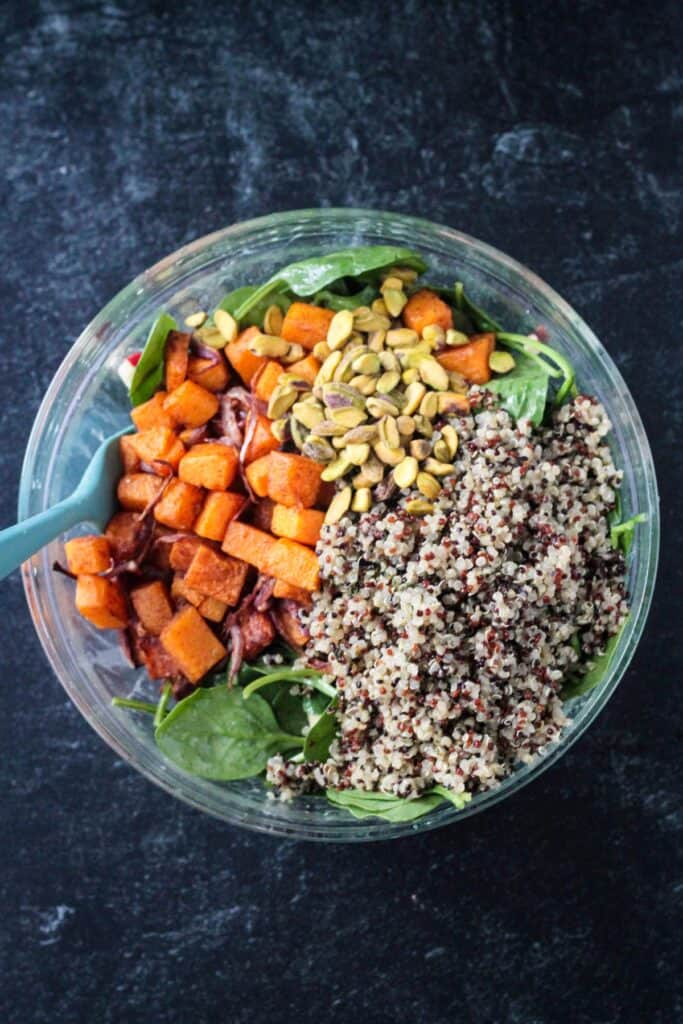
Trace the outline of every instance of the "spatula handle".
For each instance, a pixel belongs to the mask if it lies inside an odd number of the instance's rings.
[[[56,537],[85,519],[85,504],[81,496],[74,494],[51,508],[4,530],[0,531],[0,579],[3,579],[29,557]]]

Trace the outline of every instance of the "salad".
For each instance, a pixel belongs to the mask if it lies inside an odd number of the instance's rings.
[[[119,372],[128,388],[135,431],[122,437],[117,511],[102,536],[79,536],[65,542],[65,566],[55,566],[75,579],[77,609],[95,628],[119,630],[124,654],[160,689],[157,699],[115,698],[121,710],[150,714],[157,744],[166,757],[191,774],[223,782],[261,775],[273,799],[315,793],[357,816],[409,821],[447,802],[460,807],[554,745],[567,723],[567,701],[599,684],[628,615],[625,562],[640,515],[622,523],[617,470],[607,441],[610,425],[597,398],[579,393],[572,366],[539,329],[530,335],[508,331],[470,299],[462,284],[434,284],[419,253],[400,247],[376,246],[344,250],[288,265],[263,284],[246,285],[226,295],[210,315],[198,309],[181,326],[165,311],[154,322],[143,350],[126,358]]]

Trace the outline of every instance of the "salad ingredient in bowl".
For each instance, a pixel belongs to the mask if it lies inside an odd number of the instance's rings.
[[[120,629],[128,657],[162,685],[158,701],[119,697],[119,706],[152,715],[157,744],[165,756],[192,775],[226,781],[263,774],[272,795],[286,800],[300,793],[319,793],[356,816],[408,822],[446,801],[462,808],[476,793],[495,787],[520,764],[543,755],[558,741],[567,722],[565,700],[599,684],[628,613],[625,560],[639,516],[620,522],[620,479],[607,440],[610,424],[598,399],[578,392],[572,365],[537,334],[509,333],[470,300],[462,285],[434,285],[421,254],[399,247],[369,246],[299,261],[281,270],[264,284],[243,286],[225,297],[209,317],[199,309],[180,327],[166,312],[158,315],[143,352],[129,355],[119,373],[129,387],[135,433],[122,437],[118,511],[102,537],[79,537],[66,542],[66,572],[75,576],[77,609],[94,627]]]

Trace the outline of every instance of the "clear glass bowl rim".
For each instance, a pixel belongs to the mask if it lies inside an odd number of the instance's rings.
[[[387,839],[424,832],[466,818],[488,808],[525,786],[556,762],[583,734],[612,696],[632,658],[642,634],[653,595],[658,562],[660,531],[658,490],[651,451],[639,413],[622,376],[597,337],[567,302],[527,267],[484,242],[449,227],[408,215],[357,208],[323,208],[280,212],[231,225],[189,243],[147,269],[122,290],[89,323],[72,346],[54,376],[37,413],[28,442],[22,468],[18,505],[19,520],[42,509],[31,507],[31,485],[34,462],[57,394],[90,340],[117,318],[118,311],[148,292],[160,278],[166,285],[200,265],[202,254],[218,243],[270,231],[294,230],[315,221],[351,228],[357,220],[377,220],[405,233],[408,246],[411,228],[433,233],[464,247],[490,264],[496,265],[555,310],[575,331],[621,392],[645,469],[645,490],[639,497],[649,518],[647,530],[640,531],[635,541],[645,582],[637,605],[632,606],[631,615],[602,684],[593,697],[589,714],[546,755],[507,778],[498,788],[478,796],[462,812],[449,807],[411,823],[389,824],[376,818],[313,826],[280,822],[254,812],[249,814],[223,806],[208,806],[190,791],[193,786],[169,782],[149,765],[141,763],[135,750],[126,747],[106,730],[71,679],[43,617],[36,585],[37,555],[22,566],[23,585],[31,616],[46,656],[66,692],[89,723],[118,755],[156,784],[190,805],[223,820],[257,831],[293,838],[349,842]]]

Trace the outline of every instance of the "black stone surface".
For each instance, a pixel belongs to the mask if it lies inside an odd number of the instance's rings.
[[[178,804],[120,763],[66,700],[37,644],[16,574],[2,585],[2,844],[0,956],[0,1020],[9,1024],[220,1021],[249,1022],[361,1020],[368,1024],[556,1024],[671,1024],[683,1017],[679,945],[681,920],[680,485],[682,418],[680,310],[680,181],[674,160],[680,100],[680,11],[676,3],[365,3],[185,3],[61,0],[1,4],[0,120],[2,143],[0,269],[3,525],[13,521],[21,457],[40,398],[72,340],[99,308],[135,274],[178,246],[219,226],[269,211],[317,205],[358,205],[418,213],[485,239],[534,268],[579,310],[607,344],[636,397],[658,460],[664,519],[664,558],[648,632],[620,689],[591,731],[550,772],[505,804],[449,830],[392,843],[346,849],[277,841],[223,826]]]

